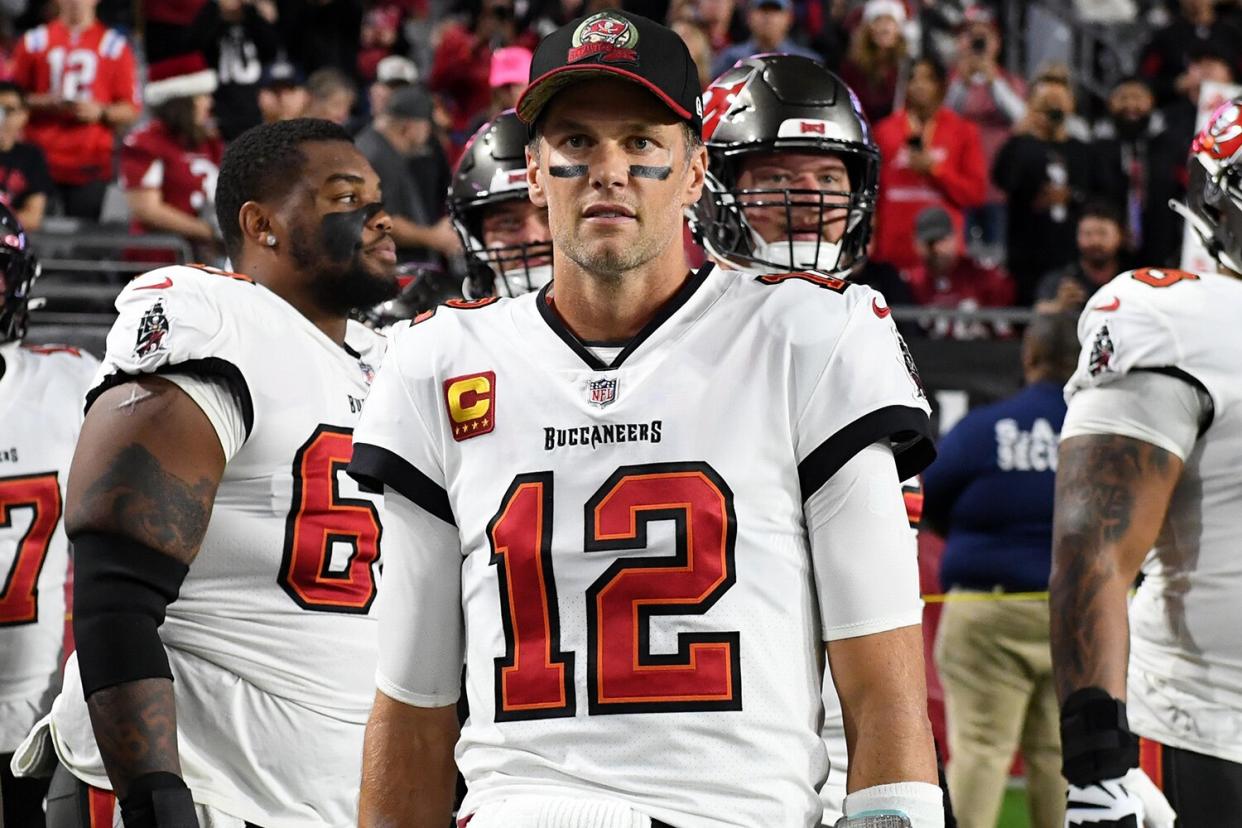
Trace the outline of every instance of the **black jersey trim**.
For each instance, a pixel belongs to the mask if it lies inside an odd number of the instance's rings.
[[[932,438],[930,420],[922,409],[900,405],[891,405],[870,412],[847,425],[828,438],[810,453],[798,466],[799,483],[804,502],[816,492],[851,458],[868,446],[886,438],[892,441],[899,480],[905,480],[918,474],[934,460],[936,452]]]
[[[371,444],[355,443],[351,461],[346,472],[367,491],[380,494],[386,484],[429,513],[455,528],[456,523],[446,490],[403,458],[385,448]]]
[[[247,383],[241,371],[233,363],[218,357],[206,357],[161,365],[152,372],[115,372],[108,375],[96,386],[87,392],[84,410],[85,414],[98,397],[112,388],[130,381],[149,376],[164,376],[172,374],[188,374],[223,380],[240,403],[247,440],[252,433],[254,420],[253,400]]]
[[[1165,375],[1184,381],[1204,394],[1208,402],[1207,410],[1203,413],[1197,433],[1197,438],[1201,438],[1214,421],[1215,409],[1215,401],[1207,387],[1197,378],[1183,369],[1173,366],[1158,366],[1156,367],[1142,367],[1133,369],[1133,371],[1143,371]]]
[[[601,371],[614,370],[620,367],[627,358],[679,310],[683,307],[705,282],[715,264],[708,262],[691,274],[673,296],[661,306],[651,320],[633,337],[629,339],[611,364],[605,363],[589,350],[586,344],[573,333],[549,303],[549,294],[555,282],[550,282],[539,291],[536,303],[540,314],[548,325],[592,370]],[[623,344],[619,342],[608,347],[616,347]]]

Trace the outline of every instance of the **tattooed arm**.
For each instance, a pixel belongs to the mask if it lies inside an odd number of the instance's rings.
[[[120,385],[100,395],[87,414],[71,466],[66,503],[66,530],[70,538],[83,533],[103,533],[131,540],[188,565],[194,558],[205,533],[225,461],[219,440],[209,420],[187,394],[166,379],[147,377]],[[115,685],[91,694],[87,702],[94,731],[114,792],[124,799],[133,780],[142,775],[161,771],[180,775],[172,682],[162,678],[149,678]]]
[[[1053,558],[1050,585],[1051,641],[1058,698],[1063,702],[1074,690],[1099,686],[1117,699],[1125,700],[1129,636],[1126,598],[1146,555],[1155,543],[1183,465],[1177,456],[1149,443],[1118,435],[1094,434],[1065,438],[1059,448],[1053,536]]]

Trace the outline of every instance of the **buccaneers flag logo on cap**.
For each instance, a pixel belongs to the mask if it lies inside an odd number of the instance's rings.
[[[638,32],[631,22],[620,16],[603,12],[586,18],[573,33],[572,46],[567,55],[567,62],[572,64],[597,55],[601,62],[614,63],[638,63],[638,56],[635,47],[638,41]]]

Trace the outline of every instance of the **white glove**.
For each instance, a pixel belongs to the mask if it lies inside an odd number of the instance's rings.
[[[1089,828],[1093,826],[1113,828],[1124,828],[1126,817],[1134,817],[1133,825],[1148,828],[1174,828],[1176,814],[1163,794],[1140,768],[1133,768],[1123,777],[1102,781],[1086,787],[1069,786],[1067,799],[1066,828]]]

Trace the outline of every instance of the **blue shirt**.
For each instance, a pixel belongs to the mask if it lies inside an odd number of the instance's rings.
[[[772,50],[761,50],[753,39],[745,42],[729,46],[719,53],[712,65],[711,73],[713,79],[717,78],[738,61],[756,54],[787,54],[801,56],[822,62],[822,56],[812,50],[805,48],[787,39]]]
[[[940,442],[937,459],[924,474],[924,519],[947,534],[940,574],[942,586],[989,590],[998,585],[1008,591],[1041,591],[1047,589],[1050,569],[1057,442],[1067,409],[1060,384],[1041,382],[1032,384],[1008,399],[970,411]]]

